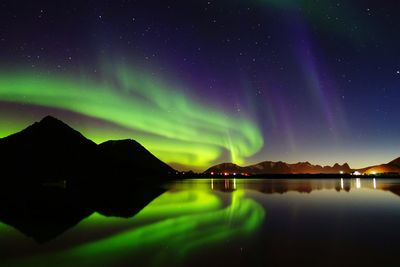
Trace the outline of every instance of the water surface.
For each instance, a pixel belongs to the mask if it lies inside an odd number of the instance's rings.
[[[400,182],[391,180],[367,179],[338,179],[324,180],[248,180],[232,179],[228,180],[198,179],[172,182],[158,186],[157,190],[148,187],[132,190],[125,188],[123,193],[86,194],[81,198],[82,190],[78,192],[67,188],[47,188],[43,191],[20,195],[9,194],[1,200],[0,211],[0,266],[222,266],[292,266],[297,264],[312,266],[393,266],[397,264],[398,243],[400,239]]]

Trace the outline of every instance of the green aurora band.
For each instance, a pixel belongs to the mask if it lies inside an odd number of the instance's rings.
[[[149,257],[146,264],[150,266],[157,266],[166,262],[176,264],[185,259],[188,254],[204,247],[208,250],[213,244],[218,245],[225,240],[248,235],[257,230],[264,220],[265,212],[262,206],[251,198],[246,197],[244,190],[238,190],[232,193],[231,203],[225,207],[220,198],[210,191],[194,190],[167,192],[153,201],[132,219],[118,220],[124,225],[124,229],[100,239],[78,245],[71,248],[47,255],[40,255],[22,260],[7,262],[7,266],[45,266],[51,266],[55,264],[59,266],[70,266],[77,262],[82,265],[93,266],[118,264],[119,260],[129,257],[143,257],[142,253],[148,249],[159,252]],[[101,228],[108,229],[111,218],[107,218],[96,213],[78,224],[76,231],[86,232],[94,228]],[[141,226],[132,226],[139,223]]]
[[[145,73],[137,71],[124,65],[105,68],[105,73],[99,78],[91,78],[83,75],[79,78],[68,76],[60,76],[28,72],[0,73],[0,101],[28,105],[32,105],[63,110],[102,120],[124,128],[131,132],[130,138],[137,140],[158,157],[168,163],[175,163],[199,169],[207,167],[221,157],[225,151],[230,152],[232,162],[240,164],[261,149],[263,145],[263,138],[260,131],[254,122],[244,115],[229,116],[221,110],[210,104],[205,105],[186,96],[182,89],[172,86]],[[100,135],[89,131],[82,133],[99,143],[113,138],[112,132]],[[5,121],[0,128],[0,134],[4,136],[12,133],[7,131],[9,122]]]

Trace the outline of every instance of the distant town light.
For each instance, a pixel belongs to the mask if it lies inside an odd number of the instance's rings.
[[[352,174],[356,175],[360,175],[362,174],[358,171],[356,171]]]
[[[344,174],[344,171],[341,171],[338,173],[343,174]]]
[[[214,175],[214,172],[211,172],[211,175]]]
[[[374,175],[376,175],[378,173],[375,171],[370,172]]]

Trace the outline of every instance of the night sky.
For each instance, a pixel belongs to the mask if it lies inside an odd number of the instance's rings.
[[[230,161],[244,165],[266,160],[291,162],[308,161],[317,164],[349,163],[352,168],[387,162],[400,156],[400,1],[258,0],[180,1],[154,0],[140,1],[13,1],[0,1],[0,138],[20,130],[48,114],[59,118],[98,143],[111,139],[131,138],[141,143],[159,158],[179,169],[203,170],[213,164]]]

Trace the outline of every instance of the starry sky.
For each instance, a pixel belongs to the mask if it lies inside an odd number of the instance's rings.
[[[349,163],[353,168],[386,162],[400,156],[400,36],[397,31],[400,24],[400,2],[393,0],[378,1],[284,0],[212,0],[82,1],[6,1],[0,1],[0,138],[16,132],[47,115],[58,117],[97,143],[110,139],[135,139],[164,161],[181,170],[203,170],[213,164],[231,161],[243,165],[267,160],[292,162],[307,161],[317,164]]]

